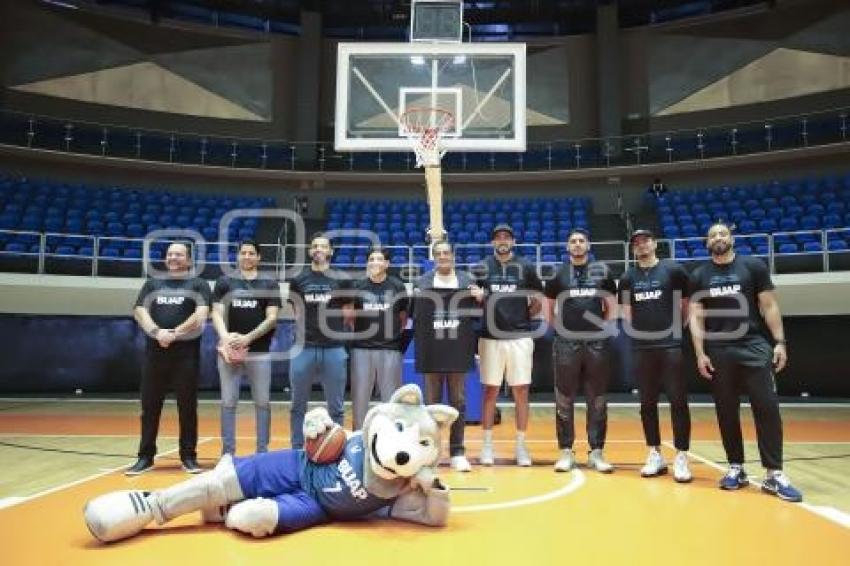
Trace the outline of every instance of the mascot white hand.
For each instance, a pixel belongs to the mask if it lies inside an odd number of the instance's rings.
[[[305,439],[314,439],[334,427],[335,423],[331,418],[326,408],[322,407],[318,407],[307,412],[304,418],[303,431]]]

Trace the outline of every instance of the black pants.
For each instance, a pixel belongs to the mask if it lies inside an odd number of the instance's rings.
[[[607,429],[607,401],[605,397],[610,377],[611,369],[609,358],[613,353],[608,340],[578,341],[556,337],[553,344],[553,357],[556,412],[556,431],[559,448],[572,448],[575,438],[574,407],[575,400],[582,384],[587,401],[587,435],[590,449],[604,448]]]
[[[772,350],[765,340],[754,343],[710,348],[706,351],[715,369],[711,384],[720,431],[728,462],[734,464],[744,464],[744,451],[740,419],[740,396],[743,392],[748,395],[753,415],[762,465],[768,470],[782,470],[783,433],[772,367]]]
[[[141,383],[141,438],[138,455],[141,458],[153,458],[157,451],[156,442],[164,399],[169,387],[173,388],[178,406],[179,426],[179,454],[181,459],[196,458],[197,433],[197,392],[199,377],[199,344],[172,344],[169,348],[163,349],[158,346],[149,345],[146,354],[146,360]]]
[[[661,442],[659,427],[658,404],[662,386],[670,403],[674,439],[674,443],[677,450],[685,451],[689,449],[691,426],[690,414],[687,399],[686,385],[682,371],[683,357],[681,348],[638,349],[633,351],[633,357],[636,377],[640,392],[640,414],[646,441],[648,446],[659,446]]]
[[[449,405],[456,409],[459,414],[458,418],[453,422],[450,428],[450,456],[465,455],[464,443],[465,411],[465,382],[466,372],[462,373],[425,373],[424,378],[425,391],[424,395],[426,404],[437,404],[442,402],[444,383],[448,391]]]

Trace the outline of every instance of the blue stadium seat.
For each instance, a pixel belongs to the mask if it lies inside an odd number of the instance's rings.
[[[823,222],[822,224],[824,228],[831,229],[844,227],[842,219],[839,215],[834,213],[833,213],[823,215]]]
[[[28,251],[28,247],[26,244],[19,242],[10,242],[5,245],[4,251],[12,253],[25,253]]]

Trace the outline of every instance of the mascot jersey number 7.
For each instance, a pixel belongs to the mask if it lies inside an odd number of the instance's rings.
[[[440,454],[440,433],[458,417],[457,410],[443,405],[424,406],[420,389],[415,385],[406,385],[396,391],[389,402],[378,405],[367,414],[362,431],[353,434],[348,438],[338,459],[326,464],[315,463],[301,450],[283,450],[239,458],[224,457],[214,469],[165,489],[150,492],[131,490],[112,492],[89,501],[84,508],[84,519],[92,535],[103,542],[117,541],[137,534],[152,521],[161,524],[186,513],[201,511],[205,521],[222,522],[229,528],[259,537],[296,531],[331,521],[371,516],[381,516],[435,526],[446,525],[450,507],[449,489],[438,480],[436,469]],[[305,417],[304,430],[306,438],[316,438],[334,426],[324,408],[311,410]]]

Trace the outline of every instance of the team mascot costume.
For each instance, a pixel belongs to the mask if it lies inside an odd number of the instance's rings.
[[[84,508],[84,519],[92,535],[103,542],[117,541],[140,533],[152,520],[160,525],[187,513],[201,511],[205,521],[224,522],[227,527],[257,537],[294,532],[331,521],[380,516],[434,526],[446,525],[450,509],[449,490],[437,477],[436,470],[440,454],[440,433],[458,417],[456,409],[443,405],[424,406],[420,389],[415,385],[405,385],[396,391],[389,402],[374,406],[366,416],[363,429],[346,437],[323,408],[311,410],[305,417],[306,450],[282,450],[245,457],[223,457],[214,469],[165,489],[150,492],[131,490],[112,492],[89,501]],[[341,434],[336,442],[322,442],[323,438]],[[340,454],[327,454],[329,446]]]

